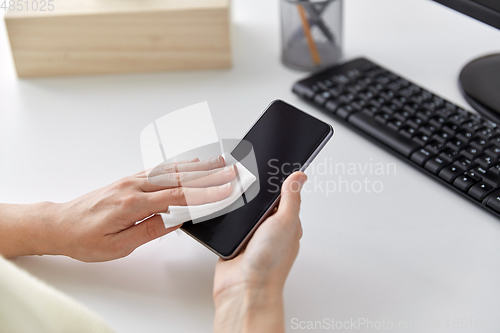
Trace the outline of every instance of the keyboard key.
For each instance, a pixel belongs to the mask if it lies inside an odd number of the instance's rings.
[[[363,107],[367,104],[364,100],[357,100],[353,102],[352,101],[351,105],[355,110],[360,111],[364,108]]]
[[[494,129],[498,128],[498,125],[495,123],[488,120],[484,120],[486,121],[484,123],[485,127],[489,128]]]
[[[462,158],[453,164],[464,171],[470,170],[471,169],[478,165],[477,164],[466,158]]]
[[[442,159],[450,163],[456,160],[460,155],[458,151],[450,149],[448,149],[444,151],[438,156]]]
[[[414,128],[408,126],[404,126],[400,131],[401,132],[399,133],[408,138],[412,138],[417,132]]]
[[[456,125],[449,123],[446,124],[446,125],[442,127],[442,130],[447,133],[451,136],[454,136],[459,129],[460,128]]]
[[[467,130],[464,130],[457,134],[456,139],[460,140],[466,143],[468,143],[474,136],[475,135],[471,132]]]
[[[375,106],[380,108],[386,104],[387,102],[387,100],[381,97],[379,97],[370,101],[371,104]]]
[[[412,115],[414,115],[417,111],[418,108],[416,109],[409,105],[405,105],[404,107],[403,105],[403,110],[407,111],[408,112]],[[405,97],[400,97],[403,98]]]
[[[377,84],[370,86],[368,89],[372,92],[377,95],[384,89],[384,86],[378,83]]]
[[[383,105],[381,108],[382,111],[388,114],[393,115],[395,112],[395,110],[394,110],[388,106],[387,105]]]
[[[419,111],[416,113],[417,117],[418,117],[425,121],[428,121],[431,116],[432,116],[432,112],[425,110],[421,111]]]
[[[496,134],[493,129],[485,127],[483,128],[482,128],[476,132],[476,135],[481,138],[487,140],[493,136],[495,134]]]
[[[396,151],[409,158],[412,152],[419,148],[418,144],[396,132],[388,131],[386,126],[378,122],[367,114],[362,112],[363,113],[356,113],[349,117],[348,121],[355,126],[366,132]]]
[[[463,174],[463,170],[454,165],[449,165],[440,171],[439,176],[441,178],[450,183],[452,183],[458,176]]]
[[[402,96],[408,98],[413,95],[413,91],[408,87],[402,89],[397,93]]]
[[[424,147],[432,153],[437,155],[438,154],[446,148],[445,144],[436,141],[432,141],[426,146]]]
[[[429,124],[433,125],[438,128],[441,128],[446,122],[445,118],[437,116],[438,117],[434,117],[429,120]]]
[[[480,166],[470,170],[473,172],[477,175],[479,175],[482,179],[490,184],[495,187],[500,187],[500,175],[490,169],[486,169]]]
[[[439,129],[435,126],[430,124],[425,124],[424,126],[420,127],[420,131],[428,136],[430,136],[435,133]]]
[[[436,174],[442,169],[446,166],[450,164],[450,162],[444,160],[439,157],[437,157],[430,160],[425,164],[425,168],[431,172],[435,174]]]
[[[422,104],[424,101],[424,100],[421,95],[415,95],[409,99],[414,103],[418,104]]]
[[[328,88],[322,81],[318,81],[316,84],[320,89],[321,90],[325,91],[329,89]]]
[[[313,85],[308,86],[299,84],[295,84],[293,87],[293,92],[300,96],[304,97],[308,99],[312,99],[320,89],[317,86]]]
[[[354,79],[360,76],[361,74],[361,72],[357,69],[354,69],[350,70],[347,74],[347,75],[349,78]]]
[[[424,91],[422,91],[419,96],[424,100],[422,101],[427,101],[431,99],[433,96],[430,92]]]
[[[395,97],[392,101],[395,103],[396,103],[395,100],[396,100],[403,105],[400,106],[402,106],[409,101],[408,100],[408,99],[404,97],[399,96]]]
[[[333,81],[341,85],[345,85],[349,83],[351,81],[344,75],[337,75],[333,77],[332,76],[332,81]]]
[[[476,184],[476,181],[473,180],[468,177],[468,176],[465,175],[457,177],[452,184],[459,189],[466,192],[474,185]]]
[[[455,113],[451,110],[445,108],[441,108],[436,111],[437,112],[435,113],[444,118],[447,118],[453,114]]]
[[[500,213],[500,191],[497,191],[489,198],[487,202],[487,206]]]
[[[403,107],[406,100],[405,98],[397,97],[392,99],[391,99],[390,103],[396,105],[400,110]]]
[[[430,137],[422,133],[421,133],[417,135],[413,138],[413,142],[414,141],[421,146],[425,146],[430,140]]]
[[[475,158],[475,162],[479,164],[480,166],[484,168],[488,168],[492,166],[497,163],[498,163],[498,159],[496,159],[490,156],[484,155],[482,155],[482,156],[476,159]]]
[[[479,201],[483,201],[486,196],[495,190],[495,188],[489,184],[484,182],[481,182],[471,187],[468,193],[473,197]]]
[[[408,112],[403,110],[404,111],[399,111],[394,113],[393,117],[396,119],[401,121],[404,122],[408,119],[407,118],[411,116]]]
[[[479,120],[480,120],[480,117],[476,115],[474,115],[465,110],[461,108],[458,108],[457,111],[458,114],[469,119],[474,120],[472,121]]]
[[[336,101],[330,100],[325,104],[325,108],[329,111],[333,113],[337,110],[339,105],[338,104]]]
[[[346,91],[354,95],[355,95],[361,91],[365,88],[365,85],[361,83],[357,83],[357,84],[350,85],[346,87],[345,88]]]
[[[414,128],[418,128],[425,122],[421,119],[416,117],[412,117],[405,123],[408,125]]]
[[[336,114],[342,118],[346,120],[349,116],[350,115],[355,112],[354,108],[353,107],[349,105],[346,105],[339,108],[338,109]]]
[[[332,96],[333,98],[337,98],[342,95],[343,91],[344,91],[342,87],[334,87],[328,90]]]
[[[452,149],[457,150],[461,149],[466,146],[466,143],[463,141],[455,138],[447,142],[446,145]]]
[[[383,124],[384,124],[392,117],[388,114],[383,112],[377,113],[374,119]]]
[[[396,131],[398,131],[401,127],[404,124],[401,121],[397,120],[391,120],[391,121],[387,123],[387,127],[388,127]]]
[[[380,93],[380,96],[387,100],[389,100],[393,98],[394,96],[395,98],[395,93],[391,90],[385,90]]]
[[[381,111],[377,108],[373,106],[371,106],[363,108],[363,112],[364,112],[372,116],[373,116],[377,113]]]
[[[321,105],[325,104],[328,99],[332,97],[330,93],[331,92],[325,91],[315,96],[314,100],[317,104]]]
[[[445,104],[445,108],[449,109],[448,110],[454,111],[458,108],[455,105],[449,102],[446,102]]]
[[[401,108],[401,107],[393,103],[389,103],[388,102],[387,107],[390,109],[395,112],[396,112],[402,109]]]
[[[476,172],[476,170],[474,169],[465,173],[466,176],[470,179],[476,182],[478,182],[482,180],[481,173]]]
[[[482,153],[481,151],[477,149],[472,147],[468,147],[460,152],[461,154],[471,160],[473,160],[480,156]]]
[[[397,82],[391,82],[391,83],[387,85],[387,88],[394,92],[398,92],[402,87],[400,83],[396,81]]]
[[[475,132],[475,131],[479,129],[480,124],[479,122],[471,121],[467,121],[462,124],[461,127],[467,130]]]
[[[411,160],[418,164],[419,165],[424,165],[425,162],[434,156],[435,155],[425,149],[420,149],[411,156]]]
[[[361,93],[357,96],[360,98],[366,101],[367,102],[374,98],[376,95],[372,92],[370,91],[366,91],[368,92]]]
[[[500,165],[496,164],[498,165],[492,166],[494,167],[489,168],[489,172],[490,171],[495,174],[498,175],[500,175]]]
[[[437,106],[436,104],[432,102],[427,102],[429,103],[424,103],[423,106],[425,109],[430,111],[433,112],[436,110]]]
[[[500,159],[500,147],[493,147],[485,150],[485,153],[489,156],[490,156],[496,159]]]
[[[333,86],[333,83],[329,80],[324,80],[323,82],[325,86],[329,88]]]
[[[439,131],[433,135],[432,136],[433,139],[441,143],[444,143],[448,141],[451,137],[449,134],[443,131]]]
[[[348,94],[344,94],[342,95],[338,98],[340,102],[344,104],[348,104],[352,102],[354,99],[354,95],[349,93]]]
[[[448,120],[452,123],[460,126],[463,123],[467,121],[467,118],[461,115],[457,114],[456,114],[449,117],[448,116]]]
[[[475,148],[481,150],[481,151],[487,147],[490,146],[490,143],[483,139],[479,138],[470,142],[470,146]]]

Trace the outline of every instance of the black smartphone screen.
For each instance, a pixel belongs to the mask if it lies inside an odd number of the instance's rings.
[[[191,222],[184,223],[182,229],[207,246],[224,257],[231,257],[238,247],[245,239],[279,196],[282,183],[286,177],[294,171],[299,170],[309,159],[326,139],[331,135],[333,130],[331,126],[309,115],[282,101],[278,100],[272,103],[242,140],[251,143],[256,159],[258,171],[258,185],[260,189],[255,197],[243,206],[226,214],[195,225]],[[248,145],[238,144],[231,154],[245,166],[243,159],[248,153]],[[258,187],[255,183],[245,192],[250,193],[253,187]]]

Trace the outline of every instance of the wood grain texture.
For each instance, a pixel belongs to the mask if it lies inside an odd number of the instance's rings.
[[[230,26],[229,0],[189,0],[145,1],[147,5],[141,6],[141,2],[126,0],[101,1],[101,5],[91,10],[87,2],[81,13],[78,9],[79,0],[67,0],[66,5],[58,10],[56,1],[54,11],[38,13],[8,12],[5,19],[17,72],[19,77],[75,75],[151,71],[226,68],[231,67]],[[127,2],[135,5],[126,6]],[[95,4],[98,0],[90,1]]]

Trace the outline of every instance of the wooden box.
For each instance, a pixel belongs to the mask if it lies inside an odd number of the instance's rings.
[[[52,76],[152,71],[227,68],[231,66],[230,29],[230,0],[19,0],[17,8],[10,7],[5,16],[5,20],[18,77]]]

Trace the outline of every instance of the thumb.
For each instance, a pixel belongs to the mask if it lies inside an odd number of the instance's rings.
[[[170,228],[166,228],[162,219],[160,215],[154,215],[138,224],[127,229],[122,232],[122,236],[124,241],[134,248],[134,249],[150,241],[165,235],[181,227],[181,225],[175,226]]]
[[[277,214],[284,215],[298,215],[300,210],[301,197],[300,192],[304,184],[308,177],[302,172],[298,171],[289,176],[285,181],[282,186],[281,193],[281,198]]]

